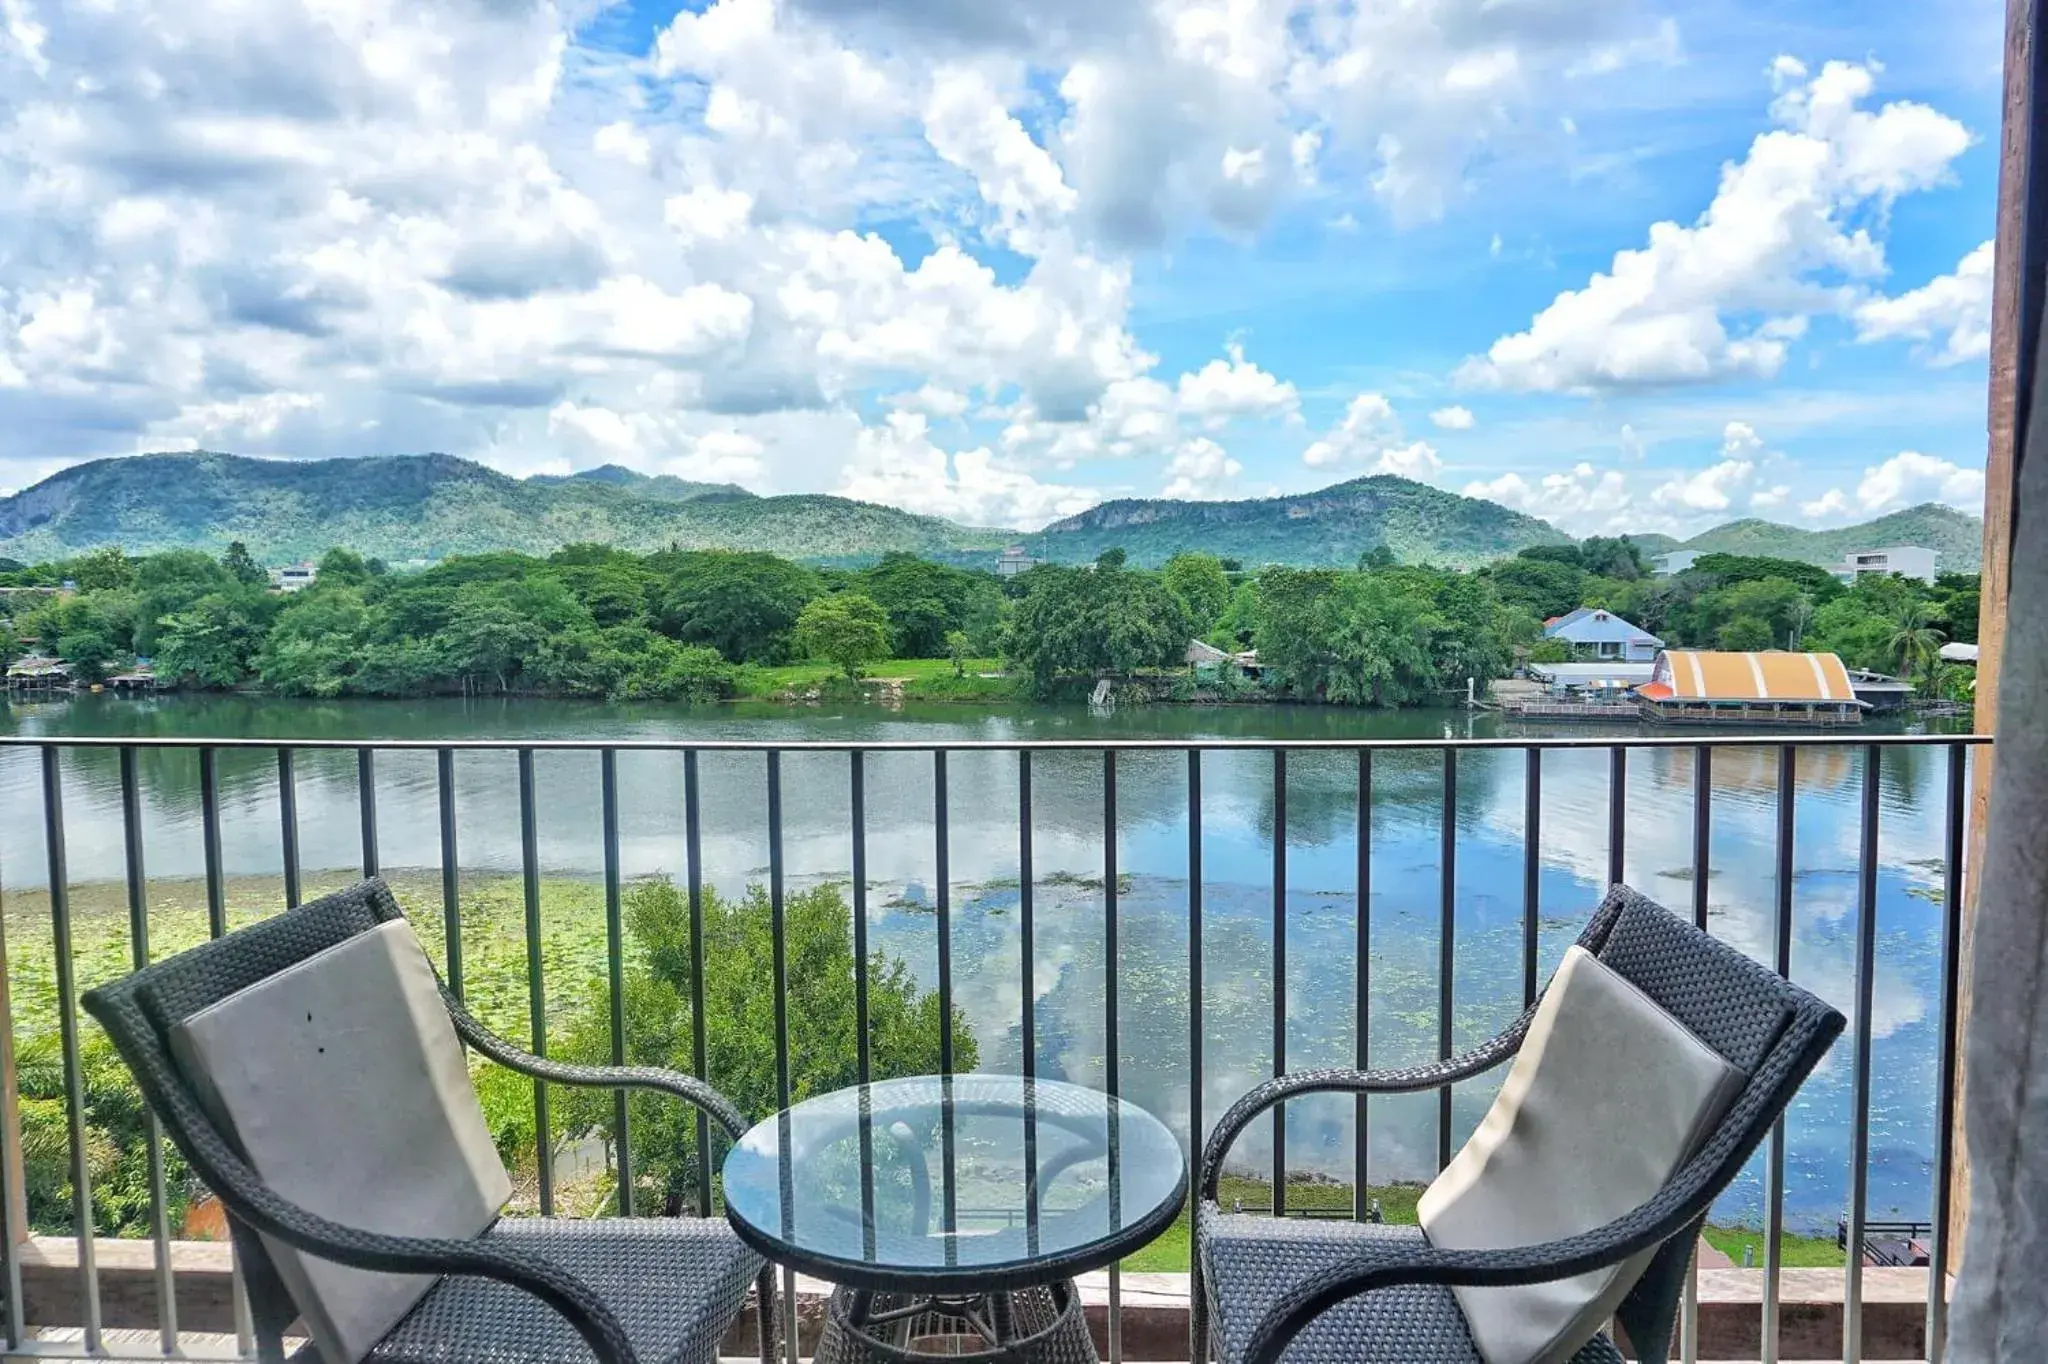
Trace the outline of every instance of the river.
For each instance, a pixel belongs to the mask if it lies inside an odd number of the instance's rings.
[[[544,701],[300,702],[233,696],[169,696],[140,702],[90,696],[0,710],[0,732],[22,735],[303,738],[913,741],[1489,736],[1497,721],[1454,711],[1367,713],[1312,707],[1147,707],[1100,715],[1078,707],[667,706]],[[1882,767],[1869,1216],[1924,1219],[1931,1205],[1946,748],[1887,751]],[[1122,1088],[1185,1132],[1187,1123],[1187,760],[1180,753],[1125,753],[1118,762]],[[1205,1117],[1213,1118],[1270,1069],[1272,758],[1266,753],[1214,752],[1203,758]],[[1089,1083],[1104,1073],[1101,757],[1090,753],[1044,753],[1034,759],[1037,1017],[1040,1072]],[[1348,754],[1292,753],[1286,774],[1288,1068],[1349,1063],[1353,1046],[1356,761]],[[1377,1066],[1435,1055],[1442,761],[1428,752],[1381,754],[1374,766],[1371,1057]],[[1020,976],[1015,755],[966,752],[949,757],[949,808],[955,985],[989,1070],[1019,1065]],[[1518,752],[1468,752],[1458,765],[1455,1026],[1461,1046],[1491,1035],[1520,1009],[1525,760]],[[1793,975],[1846,1012],[1853,1010],[1861,758],[1850,746],[1802,754],[1796,809]],[[886,752],[865,759],[872,940],[930,984],[936,977],[931,756]],[[1714,932],[1766,961],[1774,933],[1775,752],[1732,749],[1714,758],[1710,915]],[[1607,868],[1607,758],[1601,751],[1546,755],[1541,816],[1541,962],[1548,972],[1596,902]],[[1627,879],[1681,913],[1691,904],[1692,753],[1664,748],[1630,755]],[[1848,1185],[1850,1065],[1846,1040],[1806,1087],[1788,1121],[1787,1214],[1795,1229],[1831,1234]],[[846,879],[850,862],[848,757],[795,752],[784,757],[785,863],[793,883]],[[703,755],[704,876],[726,890],[766,877],[764,760],[755,753]],[[540,860],[550,875],[597,876],[602,868],[597,754],[543,751],[536,757]],[[628,876],[684,872],[680,755],[629,751],[619,756],[622,864]],[[281,863],[275,762],[268,753],[226,751],[220,757],[223,859],[228,875],[277,875]],[[142,756],[143,822],[151,877],[196,877],[202,872],[196,753],[174,749]],[[514,755],[487,751],[456,760],[461,862],[468,871],[517,871],[520,849]],[[119,880],[123,864],[115,755],[73,751],[64,760],[69,867],[74,883]],[[306,750],[296,760],[303,867],[340,875],[360,858],[353,755]],[[390,751],[377,759],[380,853],[386,869],[438,866],[438,812],[433,754]],[[41,793],[32,753],[0,749],[0,893],[44,884]],[[1375,1098],[1370,1119],[1372,1181],[1430,1177],[1435,1163],[1433,1098]],[[1334,1097],[1289,1107],[1289,1166],[1349,1179],[1352,1103]],[[1754,1168],[1717,1208],[1717,1221],[1759,1221],[1762,1186]],[[1462,1141],[1490,1102],[1498,1078],[1459,1087],[1454,1138]],[[1255,1128],[1237,1148],[1247,1166],[1264,1169],[1271,1134]]]

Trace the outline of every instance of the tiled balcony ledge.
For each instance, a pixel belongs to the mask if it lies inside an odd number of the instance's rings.
[[[1188,1275],[1170,1273],[1124,1274],[1121,1291],[1123,1357],[1135,1361],[1186,1361]],[[1926,1269],[1874,1268],[1864,1269],[1864,1355],[1871,1360],[1924,1358]],[[1789,1269],[1781,1272],[1781,1358],[1785,1360],[1840,1360],[1843,1277],[1839,1270]],[[1759,1358],[1762,1271],[1729,1268],[1700,1271],[1700,1356],[1704,1361]],[[144,1240],[99,1240],[95,1244],[105,1325],[111,1329],[150,1329],[158,1325],[154,1244]],[[172,1253],[180,1328],[190,1332],[232,1332],[233,1322],[228,1246],[215,1242],[173,1242]],[[22,1253],[23,1298],[27,1319],[32,1325],[67,1326],[81,1320],[76,1242],[69,1238],[36,1238]],[[1106,1354],[1109,1293],[1107,1274],[1083,1275],[1080,1290],[1099,1345]],[[801,1352],[810,1353],[828,1284],[798,1278]],[[750,1310],[726,1341],[723,1353],[737,1358],[751,1355],[755,1338]]]

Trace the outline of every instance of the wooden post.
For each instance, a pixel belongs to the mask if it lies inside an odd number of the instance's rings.
[[[1996,733],[1997,692],[2007,616],[2014,509],[2017,490],[2019,377],[2027,183],[2033,118],[2034,0],[2007,0],[2000,170],[1996,215],[1992,334],[1989,362],[1988,437],[1975,727],[1979,733]],[[1970,1167],[1963,1127],[1962,1072],[1959,1059],[1954,1132],[1955,1163],[1949,1237],[1951,1273],[1958,1269],[1969,1203]],[[1983,862],[1995,748],[1975,749],[1965,869],[1973,873]],[[1978,880],[1973,874],[1965,879],[1959,991],[1959,1039],[1966,1035],[1971,1001],[1969,970],[1974,941]]]

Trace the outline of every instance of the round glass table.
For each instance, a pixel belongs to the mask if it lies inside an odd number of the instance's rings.
[[[1060,1364],[1094,1360],[1071,1278],[1108,1265],[1153,1239],[1178,1216],[1186,1190],[1186,1165],[1178,1140],[1156,1117],[1127,1101],[1065,1082],[971,1074],[887,1080],[806,1100],[754,1126],[729,1152],[722,1168],[727,1214],[738,1235],[769,1260],[837,1284],[817,1358],[829,1364],[929,1357],[1037,1360]]]

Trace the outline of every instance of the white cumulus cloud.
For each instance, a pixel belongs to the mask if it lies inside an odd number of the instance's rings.
[[[1899,337],[1932,344],[1927,354],[1930,362],[1940,367],[1982,358],[1989,354],[1992,301],[1993,242],[1987,241],[1967,254],[1952,273],[1939,276],[1922,286],[1893,297],[1874,298],[1857,306],[1854,316],[1859,341],[1870,342]]]
[[[1311,468],[1328,469],[1343,466],[1362,466],[1367,473],[1399,476],[1418,481],[1432,480],[1442,469],[1441,457],[1427,441],[1405,441],[1400,421],[1384,395],[1369,392],[1356,395],[1337,424],[1322,437],[1311,443],[1303,453],[1303,462]]]
[[[1434,410],[1430,415],[1431,422],[1442,430],[1470,430],[1476,425],[1475,416],[1467,407],[1453,405]]]
[[[1884,269],[1884,250],[1863,220],[1900,196],[1942,183],[1971,139],[1964,125],[1924,104],[1900,100],[1867,110],[1879,71],[1875,63],[1828,62],[1810,81],[1799,62],[1780,62],[1774,70],[1784,87],[1770,108],[1777,127],[1756,137],[1741,160],[1726,164],[1711,202],[1690,226],[1664,220],[1651,226],[1646,246],[1622,251],[1583,287],[1562,292],[1521,332],[1502,337],[1459,370],[1467,383],[1519,390],[1590,391],[1776,374],[1811,313],[1852,309],[1860,281],[1876,278]]]

